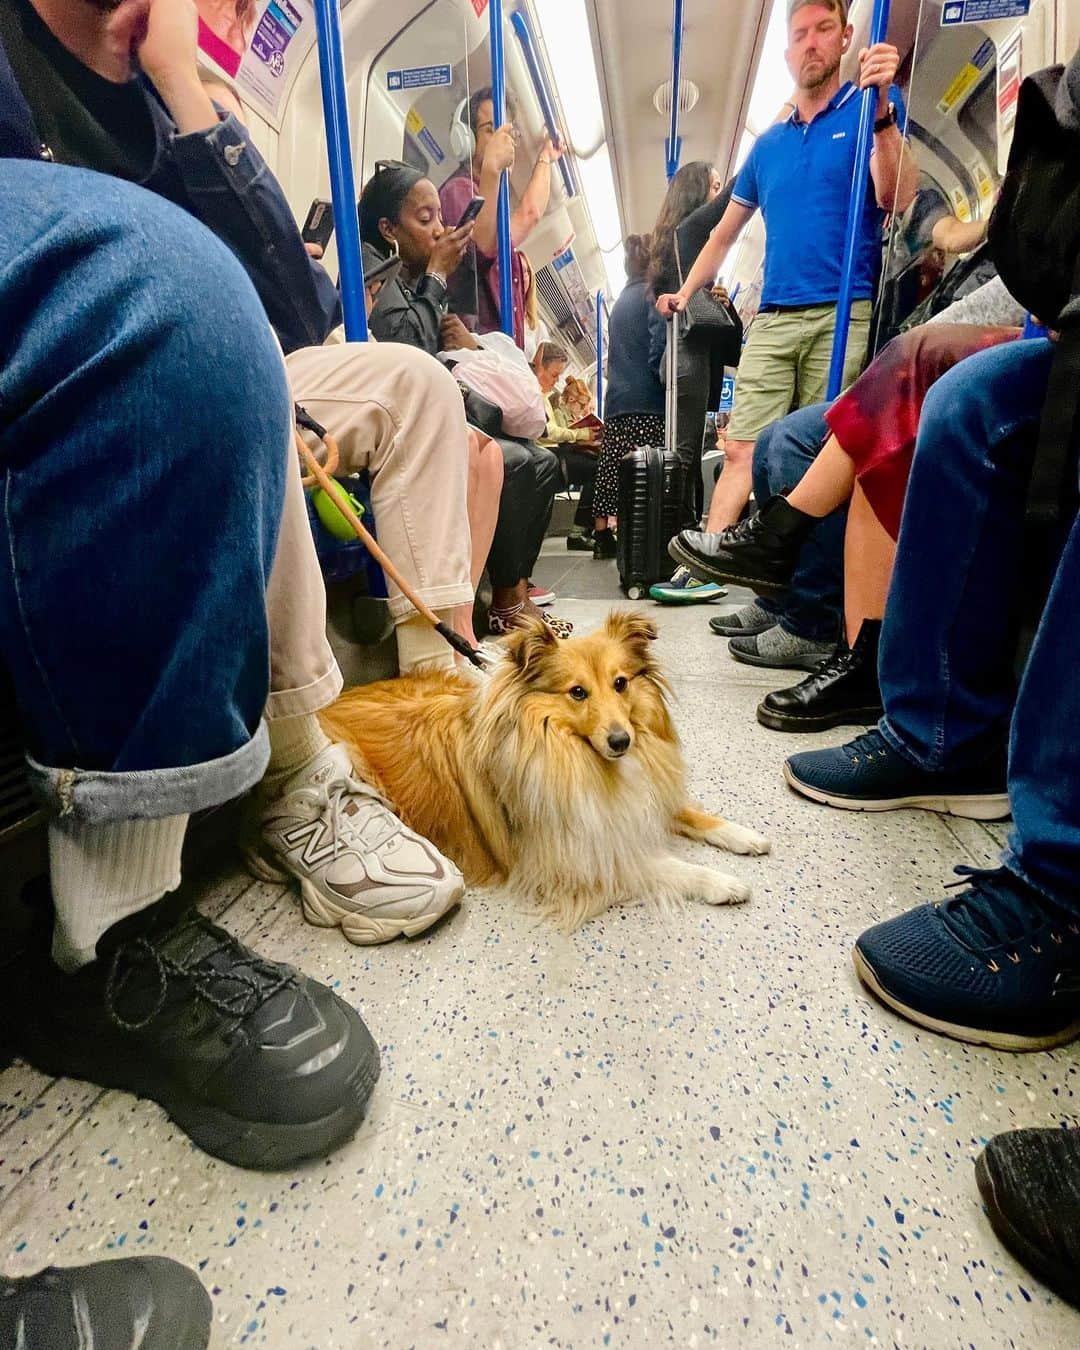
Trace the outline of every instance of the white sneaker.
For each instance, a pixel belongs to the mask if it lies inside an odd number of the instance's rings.
[[[291,875],[299,880],[305,918],[321,927],[339,926],[350,943],[372,945],[423,932],[461,902],[465,883],[459,870],[428,841],[402,824],[372,787],[358,779],[346,747],[336,743],[323,750],[286,783],[280,795],[263,805],[256,826],[257,838],[245,855],[250,870],[263,880],[286,881]]]

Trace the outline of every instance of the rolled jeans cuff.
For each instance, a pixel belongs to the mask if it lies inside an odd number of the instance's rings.
[[[57,816],[73,818],[90,825],[122,820],[155,819],[195,812],[220,805],[244,793],[262,779],[269,760],[269,736],[262,721],[256,733],[247,743],[225,756],[190,766],[126,772],[108,772],[46,767],[27,757],[31,787],[44,805]]]

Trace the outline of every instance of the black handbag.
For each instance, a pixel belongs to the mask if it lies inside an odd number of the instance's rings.
[[[741,353],[743,330],[741,319],[731,302],[719,299],[707,286],[691,295],[680,320],[680,336],[720,349],[724,365],[737,365]],[[685,276],[679,250],[677,232],[674,238],[676,264],[681,284]]]
[[[500,407],[486,398],[462,380],[454,377],[462,396],[466,419],[469,424],[489,437],[498,438],[503,432],[503,415]]]

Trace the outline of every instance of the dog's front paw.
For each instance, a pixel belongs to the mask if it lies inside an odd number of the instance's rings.
[[[752,855],[764,855],[770,852],[771,844],[765,837],[750,829],[728,821],[724,821],[709,831],[706,837],[706,842],[737,854]]]
[[[729,875],[702,868],[691,884],[689,897],[713,906],[742,903],[750,898],[750,887],[739,879]]]

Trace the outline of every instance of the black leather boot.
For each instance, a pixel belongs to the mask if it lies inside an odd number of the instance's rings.
[[[750,517],[718,533],[684,531],[670,541],[669,554],[700,580],[741,584],[762,595],[776,595],[787,587],[797,564],[803,541],[819,520],[791,506],[783,496],[774,496]]]
[[[877,672],[878,647],[881,628],[880,620],[864,620],[854,645],[850,647],[843,640],[833,657],[826,660],[798,685],[768,694],[757,710],[757,721],[770,729],[793,732],[818,731],[841,725],[869,725],[877,722],[883,712]]]

